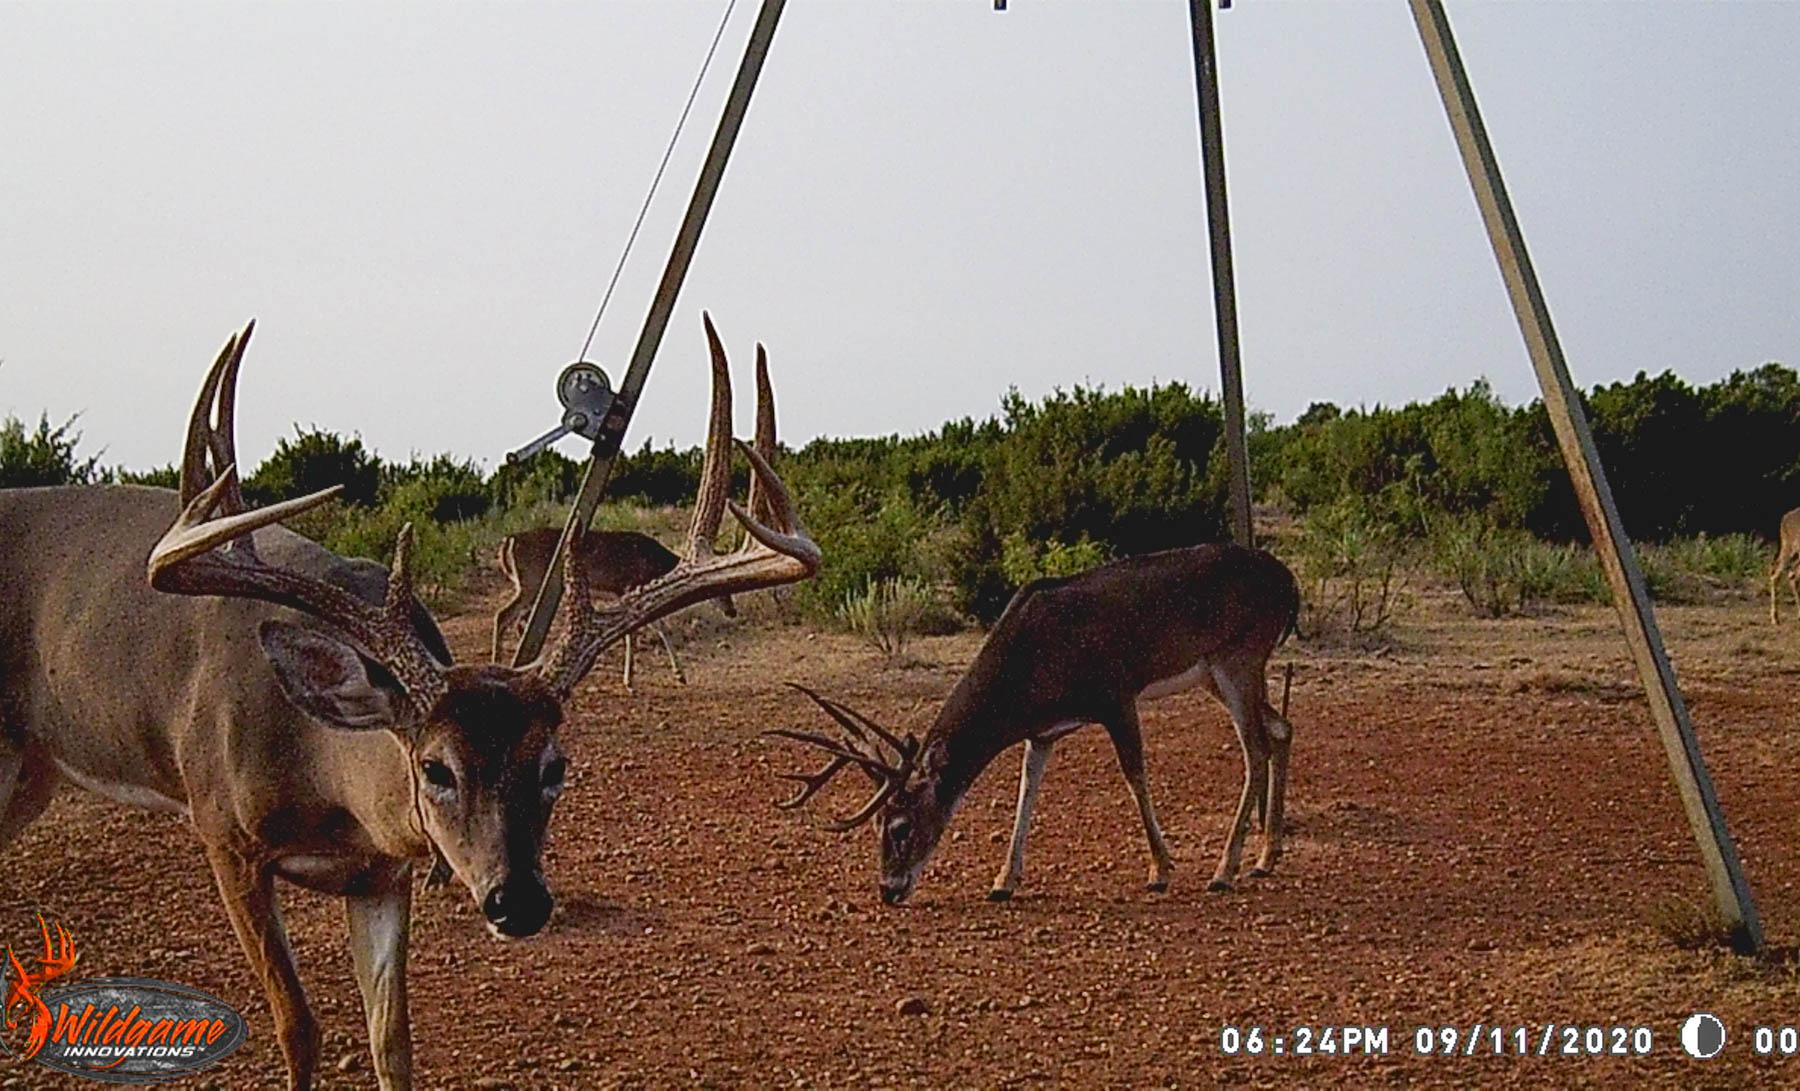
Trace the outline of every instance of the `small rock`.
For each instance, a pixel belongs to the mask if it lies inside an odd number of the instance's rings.
[[[358,1055],[354,1053],[349,1053],[342,1056],[337,1063],[336,1068],[343,1073],[348,1073],[356,1071],[361,1063]]]
[[[764,956],[776,954],[776,949],[772,944],[765,942],[758,942],[750,945],[747,949],[747,953],[752,956]]]
[[[917,996],[911,996],[896,1002],[896,1010],[899,1014],[907,1016],[921,1016],[927,1014],[929,1010],[929,1005],[923,997]]]

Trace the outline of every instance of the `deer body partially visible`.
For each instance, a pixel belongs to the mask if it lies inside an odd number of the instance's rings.
[[[614,597],[663,577],[679,563],[679,557],[655,538],[636,531],[592,531],[585,535],[577,562],[583,566],[594,590]],[[497,552],[498,568],[512,586],[512,597],[497,610],[493,623],[492,658],[500,663],[505,634],[520,632],[554,558],[561,528],[543,527],[516,533],[504,539]],[[661,641],[676,680],[685,684],[686,678],[675,651],[660,621],[651,626]],[[624,684],[629,690],[633,680],[634,636],[624,637]],[[729,598],[718,600],[727,617],[736,615]]]
[[[1771,624],[1779,624],[1778,598],[1777,591],[1779,581],[1785,576],[1796,605],[1796,609],[1800,611],[1800,507],[1784,514],[1779,525],[1778,547],[1769,582]]]
[[[858,764],[881,785],[859,814],[837,825],[843,829],[879,815],[882,899],[894,904],[908,897],[964,794],[995,757],[1018,743],[1026,744],[1011,850],[989,896],[1009,899],[1022,880],[1029,819],[1055,742],[1085,724],[1100,724],[1108,732],[1150,844],[1149,888],[1165,890],[1173,866],[1152,806],[1145,771],[1138,702],[1200,685],[1227,706],[1236,727],[1246,764],[1244,789],[1211,887],[1226,890],[1234,878],[1253,807],[1265,811],[1265,840],[1257,871],[1267,873],[1279,857],[1291,727],[1265,700],[1268,657],[1291,630],[1299,607],[1298,588],[1286,567],[1265,551],[1205,545],[1122,559],[1075,577],[1034,581],[1016,594],[922,740],[897,737],[834,701],[815,698],[845,731],[841,741],[783,729],[773,733],[827,749],[833,764],[803,780],[805,788],[785,805],[798,806],[842,768]]]

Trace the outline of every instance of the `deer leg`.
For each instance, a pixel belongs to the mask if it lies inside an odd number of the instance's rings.
[[[623,639],[624,655],[623,682],[625,689],[629,692],[633,692],[632,685],[634,649],[634,636],[628,632]]]
[[[989,901],[1008,901],[1013,895],[1024,878],[1024,863],[1030,820],[1040,785],[1046,772],[1053,745],[1050,741],[1028,740],[1022,762],[1020,786],[1014,824],[1007,860],[988,895]]]
[[[382,1091],[408,1091],[412,1086],[412,1060],[406,984],[406,974],[411,894],[409,869],[402,869],[391,889],[374,895],[345,897],[345,911],[355,975],[362,995],[375,1074]]]
[[[1268,766],[1269,774],[1264,806],[1263,845],[1258,861],[1249,874],[1253,877],[1266,877],[1271,874],[1281,855],[1283,833],[1285,793],[1293,727],[1270,706],[1265,705],[1263,714],[1267,732],[1269,753]]]
[[[1151,865],[1145,889],[1159,893],[1167,889],[1173,864],[1152,805],[1144,762],[1140,723],[1135,708],[1128,706],[1104,722],[1114,746],[1118,763],[1137,805],[1151,852]]]
[[[0,740],[0,850],[4,847],[42,813],[52,798],[60,777],[50,760],[25,747]]]
[[[1779,583],[1784,573],[1787,563],[1786,555],[1779,552],[1769,576],[1770,619],[1772,625],[1779,625],[1779,608],[1778,591]]]
[[[311,1087],[321,1042],[318,1024],[307,1003],[280,915],[271,871],[227,847],[208,844],[207,854],[233,929],[269,999],[279,1042],[287,1065],[289,1091],[306,1091]]]
[[[669,659],[672,672],[678,684],[685,685],[687,681],[674,649],[662,624],[659,620],[652,625],[661,642]]]
[[[1268,767],[1268,748],[1262,714],[1266,704],[1265,681],[1262,674],[1265,664],[1260,661],[1253,664],[1231,663],[1213,665],[1212,672],[1219,696],[1232,717],[1245,761],[1245,782],[1221,858],[1208,888],[1212,893],[1230,890],[1238,871],[1243,845],[1257,800],[1267,791]]]

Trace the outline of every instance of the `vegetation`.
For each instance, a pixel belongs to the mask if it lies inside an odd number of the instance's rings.
[[[817,440],[781,455],[780,466],[828,560],[818,579],[796,589],[792,601],[805,615],[903,644],[893,619],[995,618],[1017,586],[1040,576],[1072,574],[1117,557],[1222,537],[1225,500],[1221,409],[1211,397],[1175,383],[1144,388],[1060,390],[1036,402],[1010,391],[992,419],[954,421],[921,436]],[[1254,415],[1250,439],[1258,503],[1293,518],[1274,544],[1302,578],[1309,628],[1380,629],[1412,591],[1429,582],[1457,589],[1475,613],[1493,617],[1532,612],[1549,604],[1609,600],[1542,405],[1507,406],[1481,381],[1421,403],[1348,409],[1318,403],[1287,426]],[[1654,594],[1668,602],[1741,592],[1766,572],[1769,536],[1781,512],[1800,501],[1800,376],[1785,366],[1770,364],[1697,388],[1670,373],[1597,387],[1583,399],[1612,484]],[[302,428],[245,479],[246,495],[262,504],[341,484],[341,500],[309,516],[303,529],[340,552],[386,559],[400,523],[416,523],[421,580],[435,595],[450,595],[506,532],[560,520],[579,484],[581,465],[554,452],[491,472],[448,454],[386,462],[356,438]],[[45,416],[33,428],[14,418],[0,422],[0,487],[106,481],[173,486],[175,469],[101,471],[97,457],[81,457],[73,419],[55,427]],[[615,522],[628,507],[667,509],[692,503],[701,452],[647,444],[620,458],[608,492]]]
[[[849,593],[838,607],[837,616],[844,626],[891,660],[902,658],[911,639],[922,631],[936,608],[934,597],[927,586],[917,579],[902,578],[870,583],[861,590]]]
[[[97,478],[97,457],[79,458],[75,452],[82,435],[74,429],[75,418],[71,418],[59,426],[51,426],[47,414],[40,417],[35,429],[30,429],[19,419],[10,416],[0,423],[0,488],[89,484]]]

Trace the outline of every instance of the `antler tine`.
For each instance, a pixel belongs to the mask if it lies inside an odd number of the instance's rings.
[[[301,610],[336,626],[393,674],[420,715],[427,713],[447,689],[442,668],[412,625],[411,557],[412,531],[410,524],[400,530],[384,602],[375,605],[326,580],[264,564],[252,548],[231,548],[249,542],[248,535],[321,505],[341,491],[341,485],[260,509],[242,510],[236,465],[223,465],[217,479],[195,489],[206,478],[205,455],[223,458],[234,452],[233,423],[235,400],[232,390],[250,327],[229,342],[209,373],[191,417],[182,472],[182,511],[148,556],[147,575],[152,588],[169,593],[253,598]],[[220,414],[217,429],[207,419],[216,402]]]
[[[860,810],[849,817],[828,822],[824,826],[834,832],[846,832],[863,824],[873,817],[890,796],[899,788],[900,780],[892,779],[881,785]]]
[[[236,350],[241,333],[235,333],[227,341],[207,374],[190,416],[179,479],[180,502],[185,509],[214,481],[214,475],[209,471],[208,458],[212,451],[212,415],[222,374]],[[222,463],[217,469],[223,471]]]
[[[697,497],[689,535],[688,558],[698,561],[711,557],[730,489],[730,467],[732,395],[728,361],[721,341],[708,314],[702,313],[712,369],[711,404]]]
[[[751,463],[755,478],[763,482],[773,518],[773,526],[766,525],[755,519],[733,500],[727,500],[727,505],[752,538],[769,550],[793,556],[807,555],[815,568],[821,557],[817,546],[800,525],[797,506],[792,495],[767,461],[752,448],[735,439],[734,442]],[[755,553],[753,548],[745,553]]]
[[[852,764],[851,760],[842,756],[834,756],[826,766],[814,774],[777,773],[778,777],[805,785],[796,795],[784,801],[779,801],[775,804],[779,809],[790,810],[802,806],[840,772]]]
[[[916,742],[904,741],[878,724],[866,715],[833,699],[823,697],[804,686],[794,683],[788,685],[803,692],[850,732],[860,738],[867,738],[865,731],[874,735],[889,746],[904,762],[911,758],[916,748]]]
[[[884,777],[897,775],[900,771],[878,755],[869,753],[852,744],[847,744],[819,734],[795,729],[778,728],[764,730],[760,735],[791,739],[817,748],[835,756],[855,763],[874,773],[879,773]]]
[[[250,319],[236,339],[236,344],[228,359],[218,388],[216,422],[210,437],[213,447],[214,466],[222,471],[224,467],[237,465],[239,461],[235,449],[235,411],[237,378],[247,346],[255,328],[255,319]],[[224,509],[229,515],[247,510],[241,491],[241,483],[235,479],[224,499]]]
[[[766,348],[759,342],[756,347],[756,374],[757,398],[754,449],[764,460],[772,465],[776,455],[776,424],[772,385],[769,379]],[[746,508],[754,519],[766,522],[773,518],[768,498],[759,478],[753,474]],[[746,537],[740,548],[750,548],[751,539]]]
[[[841,725],[851,737],[866,742],[867,735],[862,726],[848,715],[848,710],[834,703],[803,684],[792,681],[785,683],[788,687],[800,692],[809,698]]]

